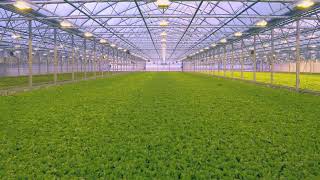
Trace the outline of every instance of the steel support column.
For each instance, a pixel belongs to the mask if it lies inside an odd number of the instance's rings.
[[[93,67],[94,73],[94,78],[97,78],[97,66],[96,59],[97,61],[96,54],[96,41],[94,41],[94,52],[93,63],[94,69]]]
[[[300,20],[297,20],[296,23],[296,91],[299,91],[300,87]]]
[[[271,32],[271,50],[270,65],[270,76],[271,74],[270,81],[272,85],[274,82],[274,64],[275,58],[274,43],[274,29],[272,29]]]
[[[226,66],[227,54],[226,49],[226,45],[224,45],[224,56],[223,60],[224,72],[224,77],[226,77],[226,69],[227,71]]]
[[[71,68],[72,74],[72,81],[76,80],[75,79],[74,64],[75,66],[75,49],[74,45],[75,47],[74,40],[74,35],[71,35],[72,45],[72,58],[71,56],[72,60]]]
[[[244,69],[244,42],[242,39],[241,44],[241,53],[240,57],[241,69],[241,79],[245,78],[244,77],[243,71]]]
[[[231,76],[233,79],[234,75],[234,45],[232,42],[231,47]]]
[[[84,79],[87,79],[87,42],[85,38],[84,41]]]
[[[57,79],[58,63],[58,59],[57,44],[57,30],[58,29],[54,28],[54,84],[56,84],[58,79]]]
[[[33,64],[32,60],[33,62],[32,47],[32,22],[31,18],[28,22],[29,37],[28,40],[28,72],[29,70],[28,74],[29,76],[28,81],[29,81],[28,83],[30,88],[32,87],[33,83],[33,71],[32,73],[33,68]]]
[[[256,35],[254,35],[253,50],[253,81],[256,81],[256,70],[257,72],[256,65],[257,65],[256,60]]]

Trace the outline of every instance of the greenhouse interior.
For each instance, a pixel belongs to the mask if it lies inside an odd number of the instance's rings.
[[[320,179],[320,0],[119,0],[1,0],[0,8],[0,179]]]

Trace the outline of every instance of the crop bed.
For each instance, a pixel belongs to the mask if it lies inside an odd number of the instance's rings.
[[[82,177],[88,179],[102,178],[111,179],[177,179],[181,178],[194,179],[211,179],[215,178],[230,179],[304,179],[319,178],[320,172],[320,97],[292,92],[281,89],[273,89],[239,81],[212,78],[204,74],[174,73],[132,73],[112,77],[34,91],[6,97],[0,97],[0,179],[21,178],[42,179]]]
[[[301,89],[306,89],[316,91],[320,91],[320,73],[301,73],[300,75]],[[274,84],[277,85],[285,86],[290,87],[295,87],[296,79],[295,80],[296,76],[295,73],[285,73],[275,72],[274,75]],[[256,81],[259,82],[270,84],[271,82],[271,77],[270,72],[256,72]],[[253,72],[243,72],[243,78],[246,80],[253,80]],[[220,72],[216,71],[215,72],[211,71],[202,71],[203,73],[208,74],[222,76],[224,76],[224,73],[222,69]],[[234,78],[241,78],[241,72],[235,70],[234,74]],[[232,71],[226,71],[226,77],[232,77],[231,72]]]
[[[28,85],[28,76],[21,76],[13,77],[15,76],[11,77],[0,77],[0,90],[3,89],[7,89],[19,87],[27,87]],[[34,75],[33,78],[33,84],[35,85],[48,84],[52,84],[54,81],[54,75],[52,74],[45,74],[41,75]],[[71,81],[72,79],[72,73],[61,73],[57,74],[57,81]],[[84,79],[84,72],[75,72],[75,79],[78,80]],[[87,78],[94,77],[95,72],[87,72]],[[110,74],[110,72],[104,72],[105,75]],[[97,75],[101,75],[101,72],[97,72]]]

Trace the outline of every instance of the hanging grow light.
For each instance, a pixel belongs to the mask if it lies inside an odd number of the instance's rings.
[[[60,26],[63,28],[71,28],[73,25],[69,22],[65,20],[64,20],[60,22]]]
[[[209,50],[209,47],[205,47],[205,50]]]
[[[20,10],[31,10],[32,9],[29,3],[26,2],[21,0],[17,0],[13,5],[15,7]]]
[[[201,49],[200,52],[203,52],[204,50],[205,49]]]
[[[114,44],[109,45],[112,47],[116,47],[116,45]]]
[[[266,27],[268,23],[267,21],[263,20],[262,20],[258,22],[257,21],[256,26],[261,27]]]
[[[102,44],[106,44],[108,42],[104,39],[100,39],[100,43]]]
[[[240,37],[243,35],[242,32],[237,32],[233,34],[235,35],[233,36]]]
[[[166,42],[166,39],[164,38],[160,40],[162,41],[160,42]]]
[[[162,37],[167,36],[167,33],[165,31],[160,34]]]
[[[296,7],[302,9],[306,9],[311,7],[315,4],[313,0],[300,0],[296,5]]]
[[[84,35],[86,38],[90,38],[94,36],[93,35],[91,32],[85,32]]]
[[[224,39],[221,39],[220,42],[223,43],[227,43],[227,41],[224,37]]]
[[[21,37],[21,35],[20,34],[16,34],[14,33],[10,36],[14,39],[20,39]]]
[[[165,20],[161,20],[160,22],[160,26],[163,27],[165,27],[169,25],[169,22]]]
[[[212,46],[210,47],[216,47],[216,44],[214,43],[210,45]]]
[[[156,3],[158,7],[158,8],[163,9],[167,9],[169,7],[170,3],[170,1],[168,0],[157,0]]]
[[[313,39],[318,37],[314,34],[310,35],[306,38]]]

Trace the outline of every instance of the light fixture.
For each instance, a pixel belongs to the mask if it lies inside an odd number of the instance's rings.
[[[118,50],[122,50],[124,48],[118,47]]]
[[[167,33],[165,31],[160,34],[162,37],[167,36]]]
[[[160,22],[160,26],[163,27],[165,27],[169,25],[169,22],[165,20],[161,20]]]
[[[318,37],[314,34],[310,35],[306,38],[313,39]]]
[[[316,48],[318,46],[314,45],[310,45],[310,48]]]
[[[114,44],[109,45],[112,47],[116,47],[116,45]]]
[[[64,20],[60,22],[60,26],[63,28],[71,28],[73,25],[68,21]]]
[[[237,32],[233,34],[235,35],[233,36],[240,37],[242,36],[242,32]]]
[[[104,39],[100,39],[100,43],[102,44],[106,44],[108,42]]]
[[[31,10],[32,9],[29,3],[26,2],[21,0],[17,0],[13,5],[15,7],[20,10]]]
[[[11,36],[13,39],[20,39],[21,37],[21,35],[13,33]]]
[[[85,32],[84,35],[86,38],[90,38],[94,36],[93,35],[91,32]]]
[[[167,39],[163,38],[162,37],[161,42],[166,42],[166,40]]]
[[[209,47],[205,47],[205,50],[209,50]]]
[[[122,51],[127,52],[127,49],[125,49]]]
[[[200,52],[203,52],[204,50],[205,49],[201,49]]]
[[[266,27],[268,23],[267,21],[263,20],[262,20],[258,22],[257,21],[256,26],[261,27]]]
[[[168,0],[157,0],[156,3],[158,7],[158,8],[163,9],[167,9],[169,7],[170,3],[170,1]]]
[[[210,47],[216,47],[216,44],[214,43],[210,45],[212,46]]]
[[[313,0],[299,0],[301,1],[297,2],[296,7],[301,9],[305,9],[309,8],[315,4]]]
[[[227,41],[224,37],[224,39],[221,39],[220,42],[223,43],[227,43]]]

